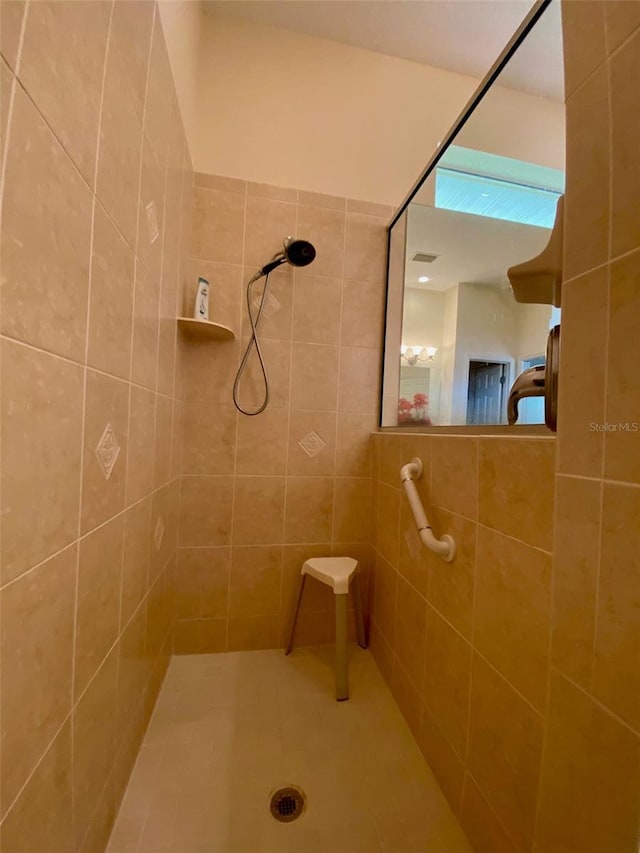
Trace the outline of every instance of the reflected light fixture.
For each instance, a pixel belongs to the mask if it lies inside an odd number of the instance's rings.
[[[433,362],[438,348],[429,346],[424,347],[420,346],[411,346],[401,345],[401,361],[410,366],[414,366]]]

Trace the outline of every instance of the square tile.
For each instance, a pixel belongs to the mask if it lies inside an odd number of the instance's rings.
[[[22,84],[70,155],[87,182],[93,188],[97,145],[102,84],[112,4],[100,1],[90,6],[73,2],[40,2],[29,10],[23,43],[19,75]]]
[[[2,576],[5,583],[73,541],[79,533],[79,514],[82,440],[83,369],[79,366],[5,339],[2,343]],[[33,503],[36,493],[40,504]]]
[[[543,740],[543,718],[524,700],[489,666],[476,653],[474,657],[471,684],[471,709],[469,739],[468,768],[483,794],[510,836],[520,847],[527,848],[532,845]]]
[[[123,555],[124,517],[119,516],[99,528],[80,541],[76,619],[74,688],[76,698],[84,691],[118,636],[121,580]]]
[[[129,384],[93,370],[87,370],[86,381],[84,448],[83,463],[81,525],[82,532],[86,533],[124,509],[129,439]]]
[[[133,251],[118,233],[98,204],[95,211],[92,254],[88,344],[88,365],[125,379],[130,377],[131,359],[135,260]]]
[[[22,89],[17,85],[13,105],[11,137],[6,162],[6,183],[4,189],[4,212],[2,224],[2,333],[78,361],[84,361],[87,329],[86,325],[89,277],[92,199],[91,192],[62,147]],[[30,17],[37,18],[40,10],[47,16],[53,7],[74,6],[78,4],[42,2]]]
[[[3,688],[1,702],[3,729],[2,797],[1,810],[3,814],[16,796],[71,710],[72,694],[73,653],[77,558],[77,546],[71,546],[3,589],[1,595]]]

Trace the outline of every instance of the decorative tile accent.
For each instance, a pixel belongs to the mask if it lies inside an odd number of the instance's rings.
[[[298,442],[299,445],[309,457],[313,457],[320,453],[326,445],[322,438],[313,430]]]
[[[407,547],[410,555],[413,560],[417,559],[421,551],[422,545],[419,535],[415,527],[410,527],[406,529],[404,536]]]
[[[281,304],[272,293],[268,293],[265,302],[263,313],[263,317],[267,319],[277,313],[281,309]],[[261,302],[261,295],[255,298],[253,302],[254,307],[258,312]]]
[[[147,226],[150,244],[153,244],[157,239],[159,235],[159,232],[156,206],[154,201],[150,201],[146,206]]]
[[[95,449],[95,453],[102,471],[106,480],[110,478],[112,472],[120,452],[120,446],[114,431],[110,423],[108,423]]]
[[[165,526],[163,520],[159,515],[154,532],[154,541],[156,550],[159,551],[161,547],[164,535],[165,530]]]

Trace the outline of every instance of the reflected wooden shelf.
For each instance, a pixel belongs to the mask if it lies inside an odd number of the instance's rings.
[[[193,318],[179,317],[177,321],[180,329],[187,338],[197,341],[215,340],[222,341],[229,341],[235,339],[235,335],[232,329],[221,324],[210,321],[198,320]]]

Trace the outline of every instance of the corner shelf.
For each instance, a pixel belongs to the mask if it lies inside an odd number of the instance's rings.
[[[191,340],[202,341],[210,340],[229,341],[235,339],[235,335],[232,329],[226,326],[211,321],[199,320],[193,318],[179,317],[177,320],[179,327],[185,336]]]

